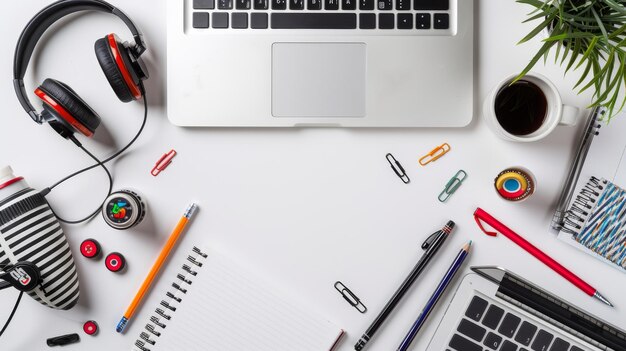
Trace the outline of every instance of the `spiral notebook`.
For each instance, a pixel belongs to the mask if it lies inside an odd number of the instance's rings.
[[[136,351],[174,350],[197,351],[244,351],[248,350],[263,351],[325,351],[334,349],[344,332],[329,321],[305,310],[288,299],[279,295],[272,286],[247,272],[231,260],[215,251],[193,247],[192,251],[179,256],[180,268],[176,275],[169,277],[167,290],[154,293],[163,295],[159,305],[151,308],[151,316],[145,321],[132,349]]]
[[[603,125],[597,121],[602,117],[602,109],[595,109],[592,114],[580,142],[578,152],[569,174],[557,207],[553,222],[553,228],[559,231],[558,238],[584,251],[626,273],[626,192],[622,187],[626,186],[626,115],[623,114],[612,119],[608,125]]]
[[[566,216],[564,226],[561,231],[569,241],[574,241],[579,245],[608,263],[616,265],[622,270],[626,270],[626,191],[607,180],[592,177],[580,192]]]

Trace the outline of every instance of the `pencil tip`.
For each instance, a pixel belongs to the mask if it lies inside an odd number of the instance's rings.
[[[470,240],[469,242],[465,244],[463,248],[465,251],[469,251],[470,247],[471,249],[472,243],[474,241]]]

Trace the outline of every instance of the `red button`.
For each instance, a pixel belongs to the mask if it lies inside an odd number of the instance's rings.
[[[83,328],[84,332],[89,335],[93,335],[97,333],[98,331],[98,326],[96,322],[92,320],[91,320],[84,323]]]
[[[80,247],[80,251],[83,256],[87,258],[93,258],[99,255],[101,251],[101,248],[99,243],[94,239],[86,239],[81,243]]]
[[[108,255],[107,256],[105,260],[105,264],[107,269],[113,272],[118,272],[122,270],[125,266],[126,262],[124,256],[119,253],[115,252]]]

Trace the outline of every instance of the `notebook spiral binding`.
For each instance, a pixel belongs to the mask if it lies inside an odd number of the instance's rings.
[[[161,300],[159,306],[155,309],[154,313],[150,318],[150,322],[145,325],[145,331],[141,331],[140,338],[136,340],[134,345],[136,349],[143,351],[151,351],[150,346],[155,345],[161,335],[161,331],[167,327],[167,322],[172,319],[178,304],[184,300],[184,296],[187,292],[187,286],[191,285],[194,277],[198,274],[195,267],[201,267],[203,263],[198,260],[209,257],[197,247],[193,247],[193,255],[189,255],[186,260],[185,264],[181,265],[180,272],[176,274],[177,280],[171,283],[171,291],[167,291],[163,300]]]
[[[572,205],[565,215],[562,231],[575,235],[579,234],[590,215],[592,210],[600,195],[606,186],[608,182],[605,180],[594,177],[591,178],[577,196]]]

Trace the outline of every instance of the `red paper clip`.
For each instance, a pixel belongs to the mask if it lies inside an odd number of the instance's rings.
[[[173,149],[167,153],[162,156],[157,162],[153,169],[151,170],[151,174],[156,177],[159,174],[164,170],[171,164],[172,160],[177,154],[177,152]]]

